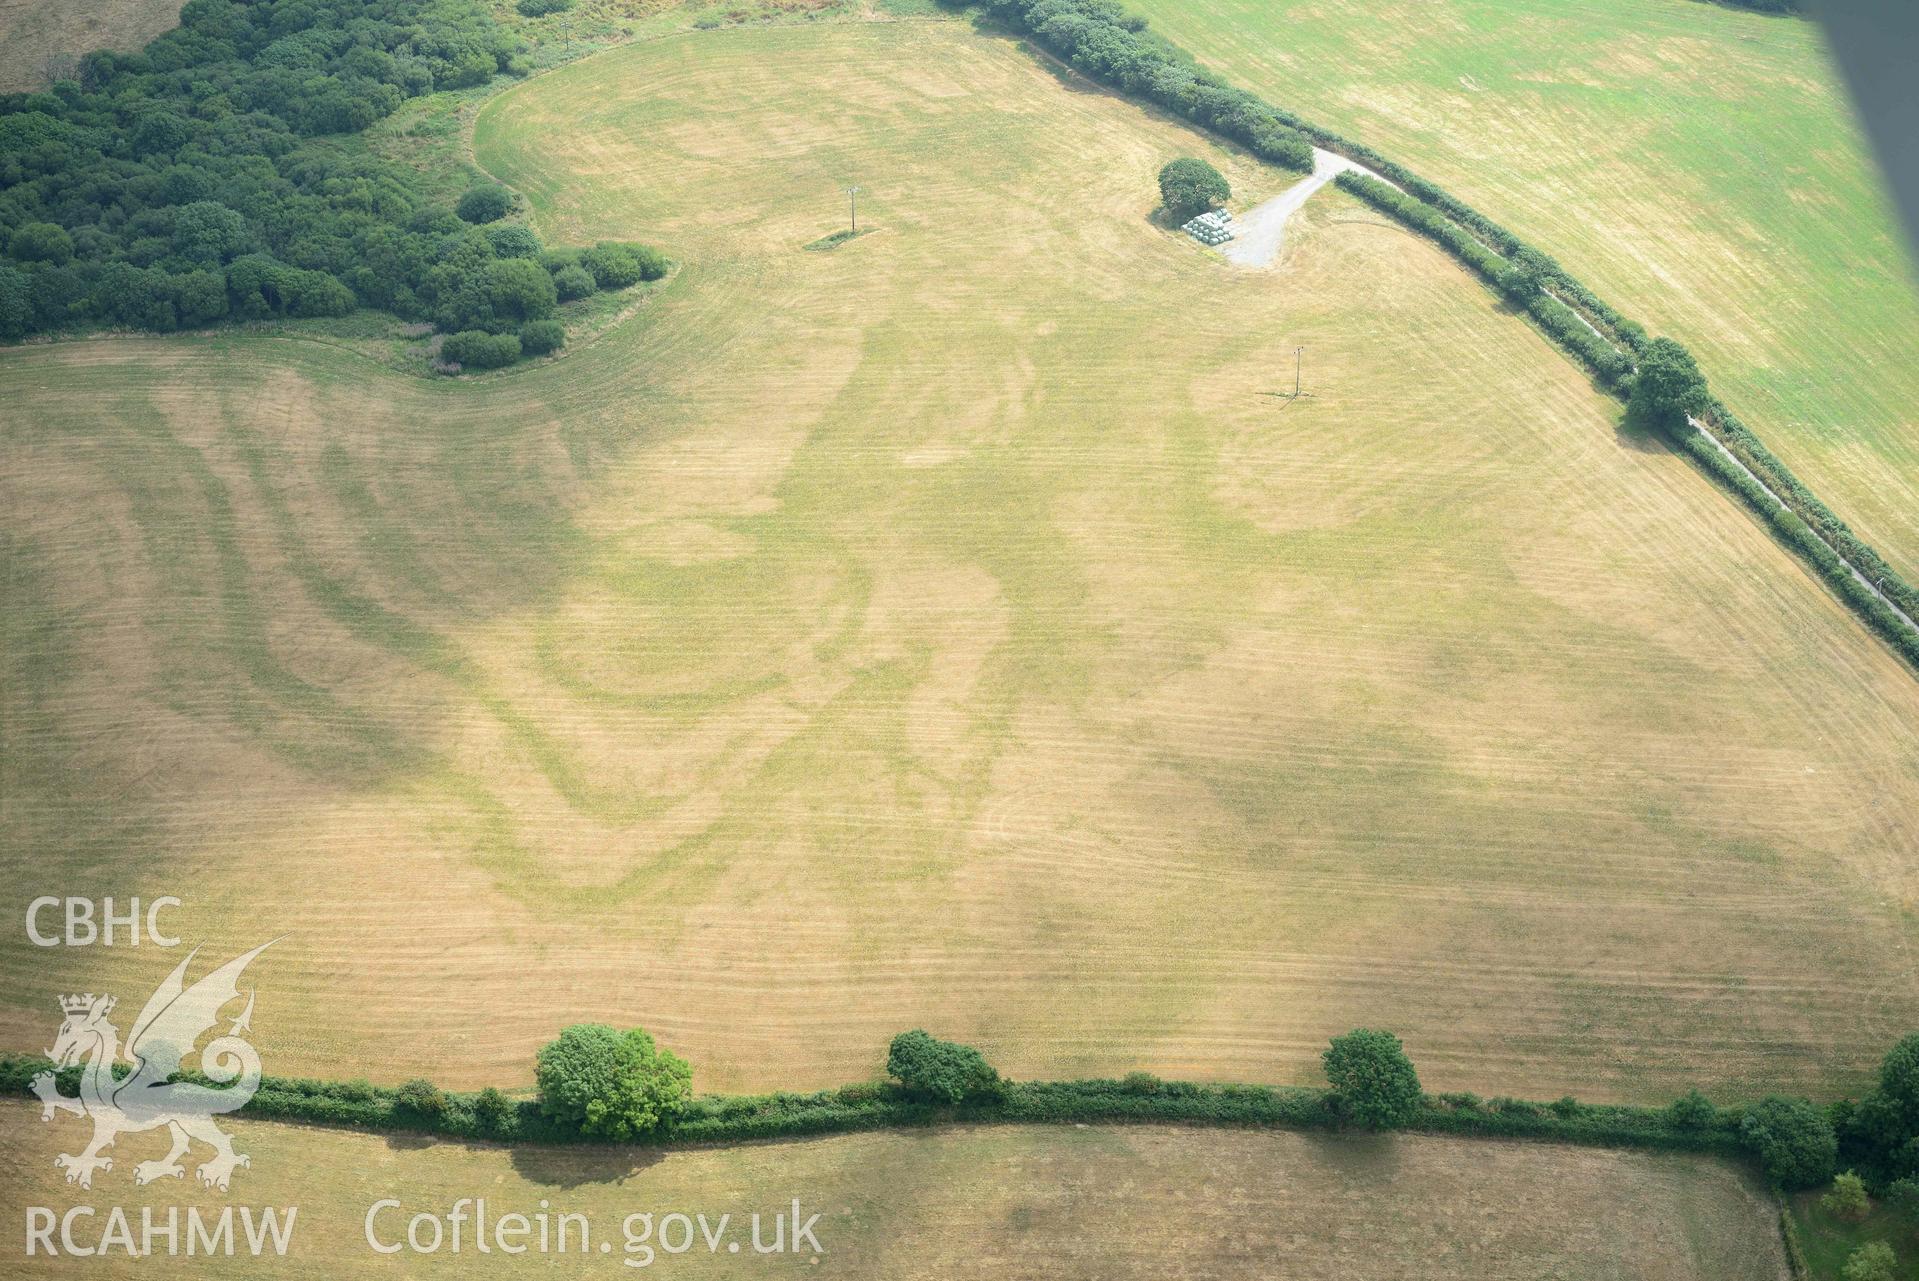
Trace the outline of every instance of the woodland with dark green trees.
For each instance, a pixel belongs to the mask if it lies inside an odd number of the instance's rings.
[[[442,359],[487,368],[561,345],[552,314],[560,302],[664,275],[668,263],[650,247],[606,243],[587,250],[547,250],[526,226],[503,222],[515,206],[511,191],[490,183],[475,184],[451,208],[430,198],[413,169],[339,143],[424,93],[473,87],[530,70],[522,45],[473,0],[188,0],[178,27],[132,55],[98,51],[83,58],[77,75],[43,92],[0,96],[0,342],[42,333],[120,328],[158,332],[274,317],[339,316],[360,308],[380,310],[452,335]]]

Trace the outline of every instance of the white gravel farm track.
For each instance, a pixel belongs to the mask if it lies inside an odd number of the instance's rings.
[[[1322,149],[1314,148],[1314,169],[1312,174],[1276,196],[1256,206],[1235,220],[1236,237],[1222,246],[1221,251],[1228,260],[1240,266],[1261,267],[1269,265],[1277,258],[1282,247],[1285,223],[1309,197],[1343,171],[1351,170],[1377,177],[1371,170],[1344,157]]]

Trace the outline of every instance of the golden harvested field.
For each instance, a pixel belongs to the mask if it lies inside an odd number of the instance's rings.
[[[96,1183],[91,1201],[126,1206],[138,1233],[140,1205],[298,1206],[291,1246],[271,1274],[286,1278],[558,1276],[859,1277],[1238,1278],[1531,1281],[1546,1274],[1569,1281],[1777,1281],[1785,1275],[1773,1201],[1748,1175],[1705,1158],[1417,1137],[1323,1139],[1299,1134],[1157,1128],[979,1128],[859,1135],[721,1149],[661,1152],[473,1147],[240,1122],[235,1145],[253,1158],[226,1198],[169,1182],[139,1189],[116,1168]],[[568,1253],[512,1258],[475,1252],[468,1220],[461,1253],[376,1255],[366,1243],[364,1217],[378,1200],[399,1199],[373,1223],[381,1245],[400,1243],[412,1214],[446,1215],[458,1199],[484,1196],[490,1220],[512,1212],[586,1215],[588,1251],[572,1226]],[[0,1201],[64,1210],[77,1202],[51,1164],[73,1129],[39,1125],[35,1108],[0,1104],[0,1130],[11,1158],[0,1178]],[[35,1259],[30,1276],[258,1276],[262,1265],[250,1259],[141,1259]],[[772,1244],[772,1217],[798,1197],[821,1252],[753,1254],[750,1215],[763,1212],[761,1244]],[[619,1266],[654,1242],[681,1243],[672,1213],[705,1214],[717,1250],[695,1231],[690,1251],[655,1254],[646,1271]],[[623,1227],[629,1214],[655,1214],[655,1235],[626,1255]]]
[[[1815,23],[1691,0],[1128,0],[1128,6],[1211,68],[1278,104],[1380,149],[1545,249],[1625,314],[1687,343],[1724,401],[1825,501],[1913,581],[1919,569],[1919,277],[1841,80]]]
[[[0,0],[0,92],[34,91],[48,86],[50,58],[65,72],[72,69],[66,61],[102,48],[123,52],[135,51],[178,24],[182,0]]]
[[[574,1020],[642,1024],[694,1062],[701,1089],[817,1086],[875,1074],[890,1034],[915,1025],[976,1043],[1016,1078],[1117,1073],[1306,1082],[1328,1035],[1362,1024],[1400,1030],[1431,1089],[1662,1100],[1695,1081],[1723,1094],[1851,1086],[1919,1013],[1909,962],[1919,822],[1919,682],[1684,461],[1619,430],[1617,408],[1445,257],[1331,190],[1312,198],[1276,269],[1243,273],[1150,223],[1156,168],[1182,151],[1218,158],[1250,201],[1289,182],[952,22],[705,32],[600,55],[506,91],[478,118],[478,160],[528,195],[547,239],[647,238],[684,263],[627,324],[555,362],[468,381],[409,380],[328,344],[247,335],[31,346],[0,356],[0,520],[6,542],[4,913],[42,892],[183,897],[172,927],[215,952],[289,935],[257,963],[256,1033],[270,1073],[524,1084],[535,1048]],[[47,1045],[60,989],[145,993],[176,959],[153,948],[43,952],[0,932],[0,1045]],[[838,227],[854,181],[873,232],[828,253],[800,248]],[[1303,343],[1309,399],[1277,400]]]

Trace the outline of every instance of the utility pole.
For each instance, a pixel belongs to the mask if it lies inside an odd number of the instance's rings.
[[[849,206],[852,234],[857,235],[857,192],[862,189],[857,185],[851,185],[846,188],[849,198]]]
[[[1303,365],[1303,346],[1296,347],[1296,373],[1294,399],[1298,398],[1301,393],[1301,372]]]

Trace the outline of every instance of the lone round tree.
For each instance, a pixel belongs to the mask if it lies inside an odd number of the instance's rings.
[[[1630,410],[1642,423],[1674,434],[1685,431],[1687,415],[1696,415],[1705,408],[1708,398],[1706,383],[1690,353],[1678,343],[1664,337],[1651,340],[1641,352],[1630,401]]]
[[[1161,169],[1158,180],[1163,205],[1174,219],[1182,223],[1197,215],[1224,205],[1230,196],[1230,187],[1224,176],[1208,162],[1194,157],[1183,157],[1170,162]]]
[[[897,1034],[890,1045],[886,1068],[909,1092],[933,1102],[950,1105],[968,1101],[976,1102],[997,1097],[1002,1087],[998,1073],[975,1048],[937,1039],[920,1029]]]
[[[672,1052],[657,1049],[650,1035],[637,1028],[622,1033],[602,1024],[580,1024],[566,1028],[559,1038],[542,1049],[537,1056],[537,1078],[541,1108],[546,1115],[586,1135],[621,1140],[634,1140],[658,1129],[683,1111],[691,1097],[691,1067]]]
[[[1358,1029],[1333,1039],[1323,1055],[1324,1069],[1333,1090],[1334,1103],[1342,1115],[1369,1129],[1400,1128],[1412,1119],[1421,1100],[1421,1088],[1417,1074],[1398,1037],[1386,1031]]]

